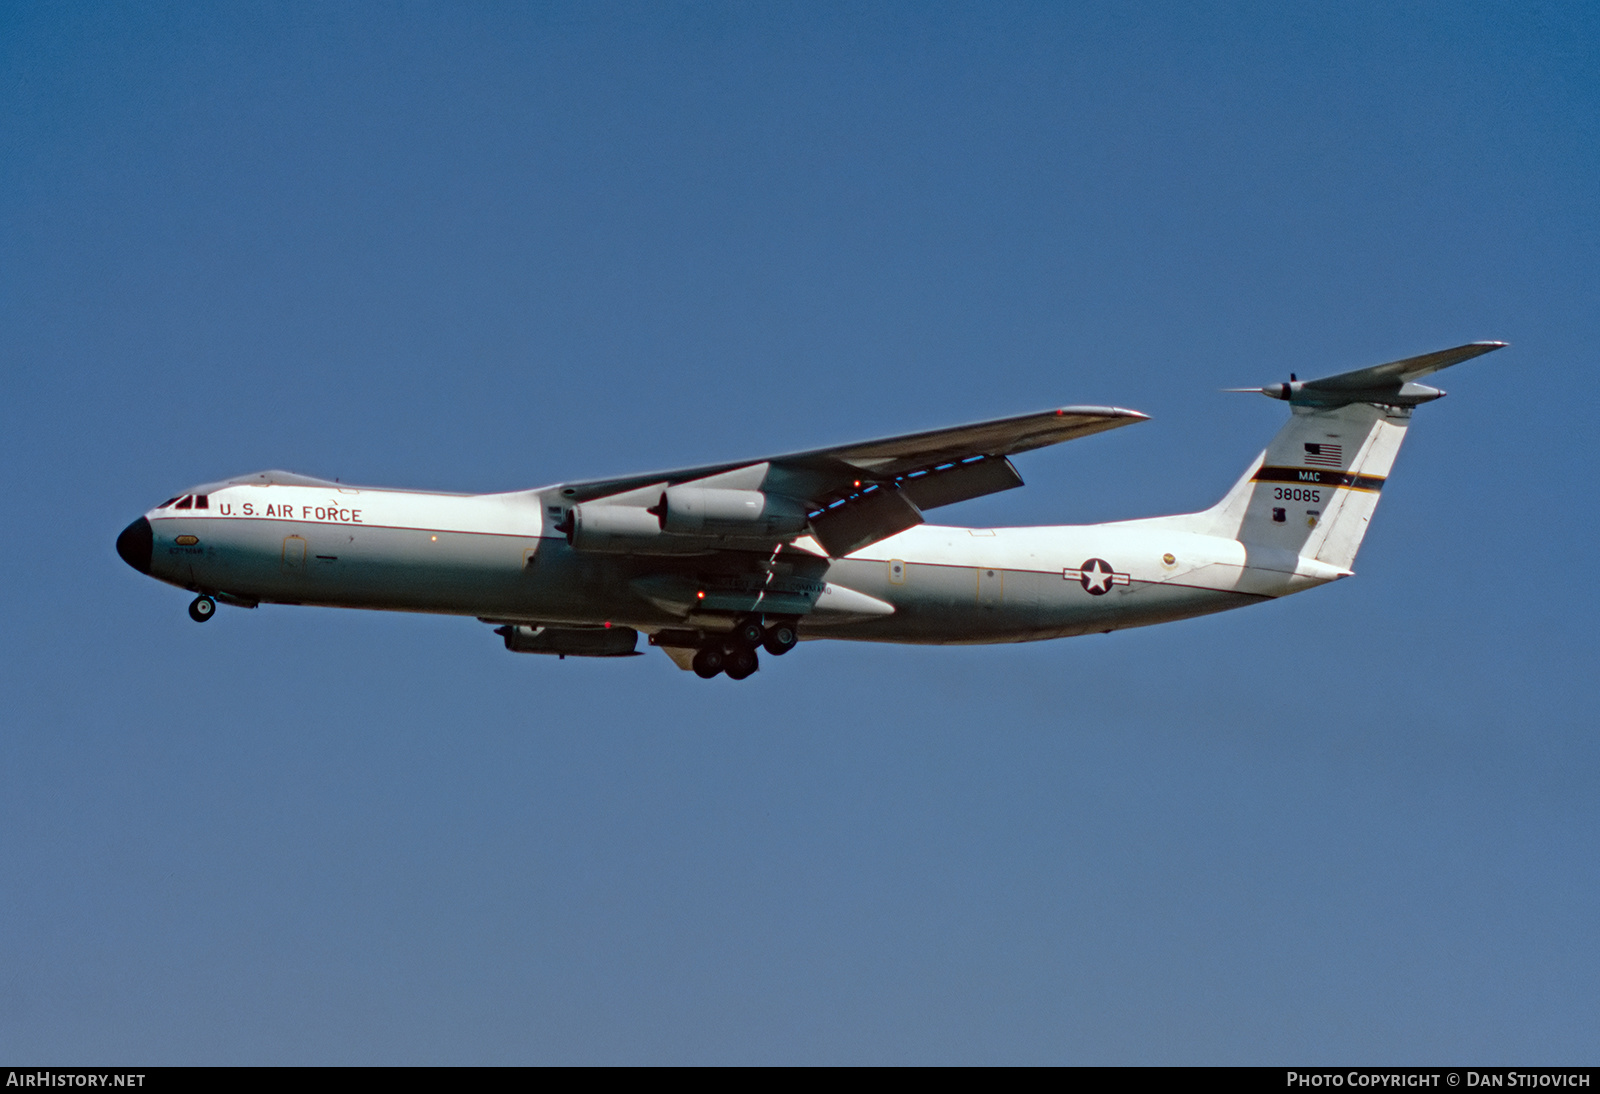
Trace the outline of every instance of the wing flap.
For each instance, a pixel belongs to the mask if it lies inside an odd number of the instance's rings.
[[[813,536],[831,558],[839,558],[922,523],[924,519],[919,509],[900,489],[891,486],[870,491],[812,517],[810,525]]]
[[[980,457],[964,462],[936,467],[928,471],[919,471],[901,481],[901,490],[919,510],[928,510],[1023,486],[1023,480],[1005,456],[994,457]]]

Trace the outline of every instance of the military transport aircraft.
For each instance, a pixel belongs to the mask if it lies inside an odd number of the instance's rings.
[[[1145,420],[1136,410],[1080,406],[786,455],[487,495],[462,495],[353,486],[275,470],[190,488],[137,519],[117,538],[117,552],[134,569],[197,594],[188,612],[201,623],[225,605],[300,604],[468,615],[494,626],[510,651],[586,657],[634,656],[641,631],[685,670],[743,680],[758,669],[758,650],[782,656],[804,638],[940,644],[1020,642],[1142,626],[1240,607],[1347,577],[1415,407],[1445,394],[1415,380],[1505,345],[1480,342],[1321,379],[1248,388],[1289,403],[1291,418],[1225,497],[1202,512],[1093,525],[986,529],[927,525],[924,511],[1023,485],[1010,456]]]

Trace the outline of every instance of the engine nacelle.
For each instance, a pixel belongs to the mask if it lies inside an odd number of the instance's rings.
[[[807,511],[804,505],[784,497],[767,494],[761,491],[680,485],[667,488],[654,512],[659,516],[661,529],[670,534],[755,536],[786,535],[802,531],[807,525]]]
[[[504,637],[506,648],[512,652],[547,654],[562,656],[605,657],[631,656],[635,654],[638,634],[633,628],[620,626],[602,627],[558,627],[507,625],[496,629],[496,633]]]
[[[565,532],[569,544],[577,551],[623,553],[647,548],[658,543],[663,537],[661,523],[657,516],[640,506],[591,504],[576,505],[569,512],[560,530]]]

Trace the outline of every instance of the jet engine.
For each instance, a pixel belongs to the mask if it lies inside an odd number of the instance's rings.
[[[660,501],[651,511],[659,517],[661,529],[670,534],[756,536],[787,535],[801,532],[806,526],[808,513],[805,506],[793,500],[760,491],[681,485],[669,487],[662,493]]]
[[[670,486],[660,494],[658,504],[647,509],[637,504],[621,504],[603,499],[574,506],[557,527],[575,550],[584,552],[665,554],[698,553],[718,548],[721,537],[749,537],[762,539],[799,533],[807,527],[807,509],[803,503],[759,491],[690,486]]]
[[[623,553],[648,549],[664,538],[659,519],[647,509],[636,506],[587,503],[573,507],[558,529],[566,534],[569,544],[577,551]]]

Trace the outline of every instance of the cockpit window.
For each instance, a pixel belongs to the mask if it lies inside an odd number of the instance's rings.
[[[194,501],[194,508],[199,509],[209,509],[208,495],[196,495]]]
[[[166,500],[155,508],[167,508],[171,506],[180,499],[176,496]]]
[[[192,508],[193,503],[193,497],[185,495],[181,498],[173,508],[181,510]]]

